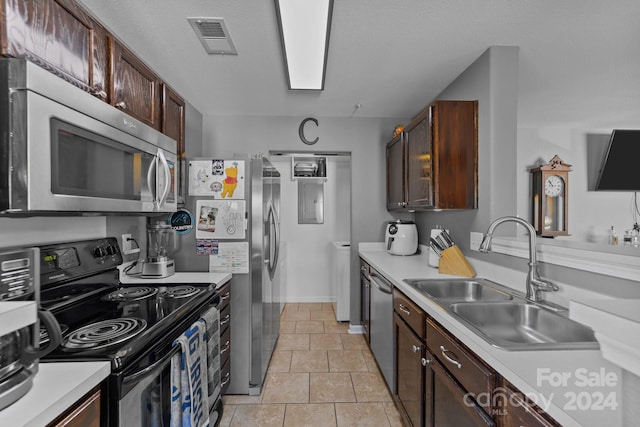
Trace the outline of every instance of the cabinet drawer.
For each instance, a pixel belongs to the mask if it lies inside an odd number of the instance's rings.
[[[424,337],[425,327],[425,319],[426,319],[424,311],[398,290],[394,290],[394,310],[413,330],[419,337]]]
[[[222,336],[229,328],[230,324],[230,307],[228,304],[220,313],[220,332]]]
[[[225,394],[230,382],[230,360],[228,360],[221,368],[221,394]]]
[[[230,355],[230,348],[231,328],[227,327],[225,332],[223,332],[220,338],[220,355],[221,357],[220,362],[222,366],[229,359]]]
[[[429,318],[427,321],[427,346],[429,350],[456,379],[464,388],[474,396],[490,396],[495,386],[495,373],[468,349],[458,342],[452,337],[439,325]],[[488,413],[492,413],[493,408],[491,407],[492,399],[483,399],[480,400],[485,404],[480,406]]]

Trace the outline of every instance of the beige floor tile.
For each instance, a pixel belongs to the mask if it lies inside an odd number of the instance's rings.
[[[268,368],[268,372],[290,372],[292,352],[291,350],[284,350],[282,351],[274,351],[272,355],[270,363]]]
[[[293,351],[292,354],[290,372],[328,372],[328,364],[327,351],[323,350],[318,350],[314,351]]]
[[[310,334],[310,350],[344,350],[340,334]]]
[[[300,427],[304,426],[315,427],[336,427],[335,409],[333,404],[329,403],[325,404],[286,404],[284,427]]]
[[[401,416],[396,405],[392,402],[383,402],[384,408],[391,427],[403,427]]]
[[[223,395],[223,404],[226,405],[228,404],[231,405],[258,404],[261,402],[261,396],[237,395]]]
[[[381,374],[374,372],[352,372],[351,375],[355,393],[358,402],[376,402],[391,401],[392,399],[387,388],[385,381]]]
[[[230,424],[231,427],[244,427],[248,426],[257,427],[282,427],[284,422],[285,408],[284,404],[279,405],[273,404],[263,404],[259,405],[242,405],[237,407]]]
[[[262,395],[262,403],[309,403],[309,373],[268,373],[265,382],[265,386]]]
[[[363,335],[357,334],[341,334],[342,343],[345,350],[363,350],[368,349],[367,343]]]
[[[366,364],[361,350],[345,350],[343,351],[328,351],[329,367],[330,372],[365,372],[369,370]]]
[[[281,320],[280,323],[280,332],[281,334],[286,333],[295,333],[296,323],[296,321],[291,321]]]
[[[310,311],[308,310],[297,311],[289,310],[285,310],[281,316],[281,320],[288,321],[306,321],[310,320]]]
[[[292,350],[309,350],[309,334],[280,334],[276,348],[277,351]]]
[[[310,373],[310,402],[355,402],[356,400],[350,374],[348,373]]]
[[[324,333],[324,325],[323,321],[297,321],[296,326],[295,333],[299,334],[300,333]]]
[[[323,310],[321,311],[310,311],[310,319],[313,320],[329,320],[336,321],[336,319],[335,315],[333,311]]]
[[[369,372],[379,372],[379,369],[373,355],[370,351],[364,351],[363,349],[362,353],[366,363]]]
[[[385,410],[383,406],[379,403],[336,403],[335,406],[337,423],[338,427],[369,427],[374,426],[378,427],[389,426]]]
[[[324,321],[325,333],[348,333],[348,330],[349,326],[348,322],[338,322],[334,320],[326,320]]]
[[[286,302],[284,311],[297,311],[298,309],[298,303],[287,303]]]
[[[298,303],[298,311],[321,311],[323,307],[322,303]]]
[[[237,405],[233,405],[223,404],[223,412],[222,417],[218,426],[219,427],[229,427],[235,411]]]
[[[334,312],[334,303],[332,302],[324,302],[326,303],[322,303],[322,310],[325,311],[329,311]]]

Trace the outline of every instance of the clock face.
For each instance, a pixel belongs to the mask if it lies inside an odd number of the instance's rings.
[[[555,175],[550,175],[545,181],[545,194],[550,197],[557,197],[562,193],[563,189],[563,180],[559,176]]]

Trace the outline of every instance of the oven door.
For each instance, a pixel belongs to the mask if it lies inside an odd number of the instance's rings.
[[[129,133],[31,91],[19,91],[14,94],[15,104],[12,145],[17,156],[12,160],[11,174],[12,190],[10,205],[5,210],[10,213],[20,213],[33,211],[94,212],[169,212],[175,210],[175,174],[176,154],[155,145]],[[132,126],[140,125],[131,119],[124,119],[130,121]]]
[[[119,376],[117,392],[112,391],[109,397],[118,400],[109,404],[111,412],[117,409],[117,413],[110,413],[110,419],[118,420],[117,427],[163,426],[169,426],[171,417],[171,358],[181,350],[178,346],[171,345],[178,334],[170,334],[168,338],[151,349],[141,358],[131,366],[126,368]],[[217,425],[222,415],[222,404],[220,392],[220,383],[214,387],[218,394],[209,397],[210,426]],[[197,315],[190,318],[188,322],[183,322],[181,331],[186,330],[191,324],[199,319],[201,315]],[[219,306],[219,297],[214,304],[206,306]],[[207,309],[198,311],[203,314]]]

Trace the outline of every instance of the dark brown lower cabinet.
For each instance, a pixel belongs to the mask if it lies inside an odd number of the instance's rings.
[[[516,390],[503,379],[503,384],[501,400],[500,421],[500,427],[518,427],[522,426],[531,427],[559,427],[560,425],[551,418],[541,409],[520,392]]]
[[[431,387],[432,399],[433,404],[432,413],[432,420],[433,424],[428,424],[439,427],[456,427],[463,426],[467,427],[484,426],[496,426],[495,422],[479,407],[466,391],[447,370],[444,369],[437,360],[433,359],[429,364],[428,368],[432,381],[427,387]]]
[[[423,392],[424,388],[423,377],[423,367],[422,362],[424,345],[421,340],[398,315],[394,313],[394,325],[396,345],[396,359],[397,363],[396,380],[396,389],[397,393],[395,397],[401,413],[404,419],[410,426],[418,427],[423,425]]]

